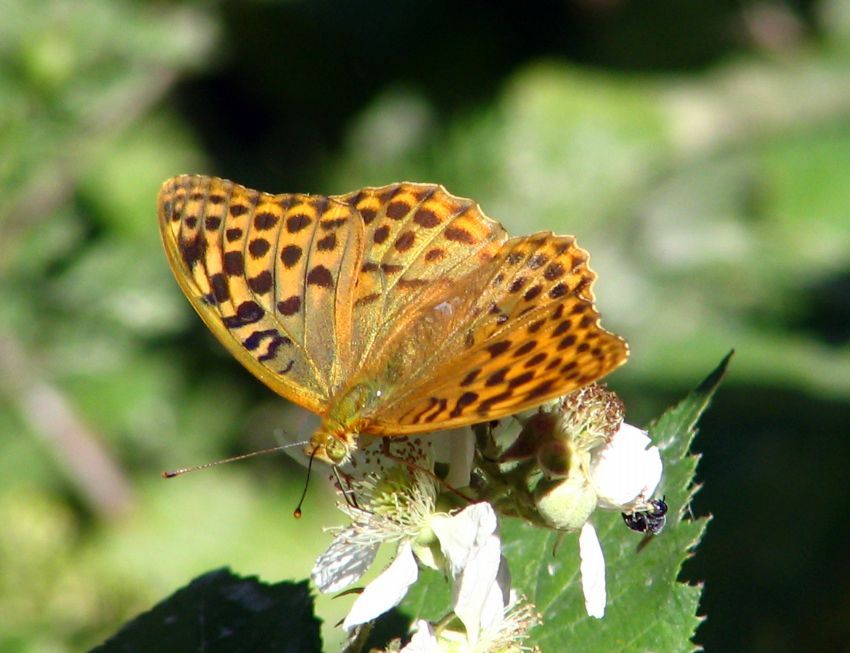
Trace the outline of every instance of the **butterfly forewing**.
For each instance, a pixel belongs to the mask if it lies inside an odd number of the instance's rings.
[[[276,282],[277,296],[275,309],[280,320],[300,332],[306,354],[317,369],[323,371],[328,394],[332,396],[348,380],[352,354],[351,333],[351,300],[363,251],[363,224],[351,207],[332,198],[300,195],[294,197],[280,228],[274,260],[277,273]]]
[[[253,373],[276,392],[314,412],[323,412],[328,402],[329,369],[318,367],[309,354],[302,309],[308,298],[305,269],[294,265],[282,270],[274,263],[281,258],[281,248],[289,245],[309,251],[314,229],[286,229],[290,205],[301,206],[301,196],[258,193],[224,180],[199,176],[180,176],[167,181],[160,190],[159,205],[160,228],[166,251],[176,278],[197,312],[222,343]],[[299,298],[297,307],[284,303],[294,296]]]

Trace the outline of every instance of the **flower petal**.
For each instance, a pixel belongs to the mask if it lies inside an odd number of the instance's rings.
[[[616,510],[629,509],[636,501],[644,500],[652,495],[660,481],[663,468],[659,450],[656,446],[651,446],[651,441],[645,431],[624,422],[608,443],[594,455],[591,473],[592,480],[598,496],[600,507]]]
[[[349,632],[353,627],[372,620],[400,603],[406,594],[409,588],[416,580],[418,576],[418,567],[409,541],[403,541],[400,545],[394,560],[383,572],[368,585],[355,601],[349,613],[343,623],[343,628]]]
[[[418,620],[415,625],[415,632],[408,644],[402,649],[400,653],[442,653],[442,650],[437,640],[431,624],[424,620]]]
[[[475,436],[469,427],[447,431],[444,436],[439,438],[433,438],[436,460],[448,462],[449,466],[445,482],[449,486],[455,488],[461,488],[469,486],[475,448]]]
[[[499,581],[500,569],[504,566],[505,571],[501,576],[502,583],[511,582],[501,555],[501,544],[497,529],[497,520],[492,507],[487,503],[479,503],[468,507],[453,517],[436,516],[432,519],[431,526],[439,541],[448,562],[453,580],[453,610],[466,628],[468,641],[475,644],[484,623],[490,624],[502,615],[507,601],[509,588],[500,586]]]
[[[604,616],[606,601],[605,561],[595,529],[589,521],[583,525],[579,538],[579,546],[581,562],[580,567],[583,593],[584,593],[586,612],[593,617],[600,618]]]
[[[456,515],[450,516],[439,514],[434,515],[430,523],[431,527],[439,541],[443,552],[450,564],[450,570],[453,577],[457,576],[466,566],[469,558],[474,557],[483,543],[497,531],[497,519],[492,507],[488,503],[482,502],[469,506]],[[493,571],[494,577],[496,572],[495,567]]]
[[[483,602],[480,613],[480,630],[484,631],[497,628],[499,623],[504,619],[506,608],[511,603],[511,578],[506,558],[500,556],[500,563],[496,578]]]
[[[310,576],[321,593],[330,593],[340,591],[359,579],[373,562],[379,548],[379,543],[369,546],[352,543],[353,529],[347,528],[338,533],[326,551],[318,557]]]

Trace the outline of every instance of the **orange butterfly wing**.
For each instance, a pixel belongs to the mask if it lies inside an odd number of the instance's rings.
[[[454,197],[438,185],[402,183],[331,197],[295,194],[269,195],[224,180],[200,176],[180,176],[165,182],[159,196],[161,234],[176,279],[205,323],[238,360],[275,392],[314,412],[333,415],[342,423],[362,419],[365,432],[389,435],[431,431],[500,417],[531,407],[603,377],[628,358],[626,342],[601,328],[590,288],[595,276],[587,266],[587,255],[571,238],[542,233],[510,240],[502,227],[470,200]],[[367,388],[371,398],[364,405],[344,401],[351,388]]]
[[[164,183],[159,195],[159,217],[163,242],[177,281],[207,326],[239,361],[275,392],[314,412],[323,413],[340,378],[348,352],[346,325],[350,323],[350,303],[336,301],[337,295],[351,296],[362,250],[364,228],[360,217],[347,205],[326,197],[294,194],[274,195],[254,191],[224,180],[199,176],[179,176]],[[331,240],[340,245],[338,250],[327,247]]]
[[[525,410],[552,398],[561,396],[605,376],[628,359],[628,346],[623,339],[601,328],[591,288],[595,275],[587,266],[588,254],[576,245],[573,238],[542,233],[507,241],[492,261],[466,278],[456,280],[453,295],[470,298],[462,307],[466,317],[455,321],[438,340],[425,347],[429,357],[419,363],[427,370],[414,382],[405,383],[404,388],[391,391],[375,415],[371,433],[406,434],[460,426],[501,417]],[[438,304],[425,308],[433,313]]]

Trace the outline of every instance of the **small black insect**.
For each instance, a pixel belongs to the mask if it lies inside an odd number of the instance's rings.
[[[666,503],[663,499],[653,499],[647,502],[647,509],[631,513],[622,513],[623,520],[630,529],[637,532],[646,533],[654,535],[660,533],[665,526],[668,507]]]

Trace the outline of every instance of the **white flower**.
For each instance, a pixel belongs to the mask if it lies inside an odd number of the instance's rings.
[[[471,640],[476,641],[480,629],[489,626],[502,613],[507,602],[510,582],[506,564],[501,555],[501,545],[496,528],[496,515],[488,503],[478,503],[468,507],[454,516],[438,513],[433,515],[430,521],[431,530],[436,537],[453,581],[453,598],[452,609],[464,624]],[[428,562],[428,555],[414,556],[414,545],[411,539],[403,540],[391,565],[365,588],[355,602],[342,626],[347,630],[371,620],[400,603],[409,588],[418,578],[417,559]]]
[[[429,522],[435,510],[437,493],[436,482],[425,470],[396,467],[388,470],[382,479],[373,473],[360,480],[350,481],[360,507],[342,503],[338,507],[352,519],[351,525],[338,531],[330,546],[317,560],[311,575],[318,589],[323,593],[336,592],[359,580],[372,563],[382,542],[399,544],[396,556],[388,568],[366,587],[355,602],[343,625],[346,630],[371,620],[398,604],[403,598],[409,587],[418,578],[418,565],[413,554],[413,543],[429,529]]]
[[[410,541],[404,541],[399,547],[393,562],[376,578],[371,582],[357,598],[343,623],[343,629],[350,631],[356,626],[372,620],[399,604],[406,594],[408,589],[418,578],[418,565],[412,551]]]
[[[342,626],[348,631],[375,618],[400,603],[411,585],[418,579],[418,564],[444,570],[453,582],[453,609],[474,643],[480,631],[500,619],[508,602],[510,580],[506,562],[502,556],[497,519],[492,507],[486,503],[472,504],[454,515],[437,511],[438,482],[427,468],[401,466],[385,470],[382,476],[371,474],[359,480],[350,480],[352,494],[358,502],[357,506],[342,502],[339,507],[353,520],[350,526],[339,529],[331,545],[317,560],[312,573],[313,580],[321,592],[333,592],[341,590],[359,579],[372,563],[382,542],[398,544],[396,555],[389,567],[370,583],[357,598]]]
[[[521,653],[538,650],[526,645],[530,629],[540,623],[540,618],[531,604],[512,592],[509,602],[487,628],[481,629],[475,642],[470,639],[466,631],[452,628],[452,623],[440,628],[435,628],[427,622],[420,620],[415,625],[416,630],[410,642],[402,649],[400,653],[433,653],[450,651],[452,653]]]
[[[465,626],[468,638],[472,643],[476,643],[480,629],[487,627],[500,618],[509,599],[510,579],[506,562],[501,555],[501,545],[495,513],[489,503],[478,503],[470,506],[454,516],[436,515],[431,519],[431,527],[439,542],[443,554],[446,558],[453,583],[453,598],[452,609]]]
[[[580,430],[576,438],[552,441],[548,451],[557,452],[557,444],[569,453],[563,459],[568,463],[564,473],[557,477],[542,480],[535,491],[535,502],[540,515],[556,528],[569,531],[580,530],[579,544],[581,560],[582,585],[588,614],[598,618],[603,617],[606,601],[606,591],[604,557],[596,532],[589,520],[595,508],[628,512],[644,508],[660,481],[663,469],[660,452],[644,431],[623,422],[602,444],[587,451],[579,446],[580,441],[598,441],[599,438],[589,438]],[[557,456],[550,457],[557,462]]]
[[[621,511],[625,511],[639,507],[653,494],[661,478],[663,468],[659,450],[656,446],[650,446],[651,440],[644,431],[624,422],[606,445],[592,455],[590,475],[600,508]],[[587,613],[596,618],[603,618],[607,599],[604,557],[594,526],[588,521],[583,525],[579,539],[582,585]]]
[[[627,510],[651,497],[660,481],[663,469],[660,453],[656,446],[651,446],[651,441],[645,431],[624,422],[608,443],[592,456],[591,479],[597,494],[599,506],[605,509],[621,511]]]

